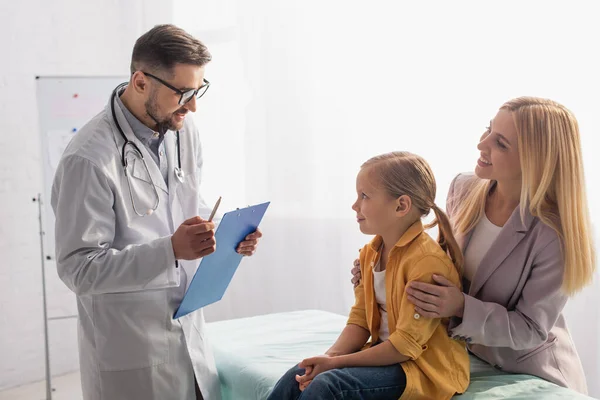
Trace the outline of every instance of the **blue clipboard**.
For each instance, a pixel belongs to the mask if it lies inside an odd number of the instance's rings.
[[[215,252],[203,258],[186,292],[182,301],[173,318],[176,319],[203,307],[221,300],[243,257],[243,256],[235,251],[238,245],[246,236],[257,229],[270,203],[266,202],[261,204],[225,213],[222,218],[215,234],[217,246]]]

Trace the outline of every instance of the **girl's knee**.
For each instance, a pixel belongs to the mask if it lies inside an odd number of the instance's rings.
[[[284,381],[289,382],[287,381],[292,381],[296,382],[296,375],[303,375],[305,370],[301,368],[300,368],[296,365],[288,370],[281,378],[280,381]]]
[[[283,399],[294,398],[298,396],[300,392],[299,389],[299,385],[296,379],[296,375],[303,375],[305,370],[297,367],[299,366],[295,366],[286,372],[279,380],[276,384],[268,398],[268,400],[279,400]]]
[[[297,365],[296,365],[290,369],[286,374],[287,375],[293,375],[294,377],[297,375],[302,375],[305,373],[305,369],[301,368]]]
[[[305,392],[307,391],[310,393],[318,394],[323,396],[326,395],[331,395],[336,392],[338,387],[337,382],[335,371],[327,371],[316,376],[308,386]]]

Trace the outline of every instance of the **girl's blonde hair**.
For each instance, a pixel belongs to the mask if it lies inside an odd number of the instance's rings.
[[[559,103],[546,99],[531,97],[520,97],[507,102],[500,108],[512,113],[518,138],[518,146],[522,177],[520,205],[520,213],[523,220],[526,210],[553,229],[560,236],[565,266],[563,280],[563,290],[570,295],[574,294],[592,281],[596,262],[587,204],[581,150],[580,136],[577,120],[571,112]],[[492,181],[474,178],[463,199],[453,214],[455,232],[463,235],[471,231],[477,224],[484,213],[486,200]]]
[[[452,232],[449,219],[445,212],[435,205],[436,187],[436,182],[432,171],[428,163],[420,156],[407,152],[392,152],[373,157],[363,164],[361,168],[371,167],[385,190],[395,199],[405,194],[410,197],[414,207],[419,210],[421,216],[427,216],[432,209],[435,214],[435,220],[425,228],[429,228],[439,225],[438,234],[438,243],[450,257],[460,276],[462,276],[463,256],[459,246]]]

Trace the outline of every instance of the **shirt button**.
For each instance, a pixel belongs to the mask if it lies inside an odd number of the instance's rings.
[[[415,313],[413,317],[417,320],[421,318],[419,317],[421,317],[419,313]]]
[[[158,132],[154,132],[154,134],[152,135],[154,138],[158,138],[159,134]]]
[[[160,157],[163,157],[164,153],[165,152],[161,151],[159,153]]]

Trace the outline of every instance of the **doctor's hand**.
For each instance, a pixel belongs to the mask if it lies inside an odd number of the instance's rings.
[[[194,260],[208,255],[214,252],[216,248],[216,243],[214,235],[214,228],[215,226],[213,222],[206,221],[199,217],[193,217],[183,222],[178,228],[171,238],[175,258],[179,260]]]
[[[236,250],[239,254],[246,256],[252,256],[255,252],[259,241],[262,236],[262,232],[258,229],[254,232],[245,237],[245,241],[241,242],[238,246]]]

